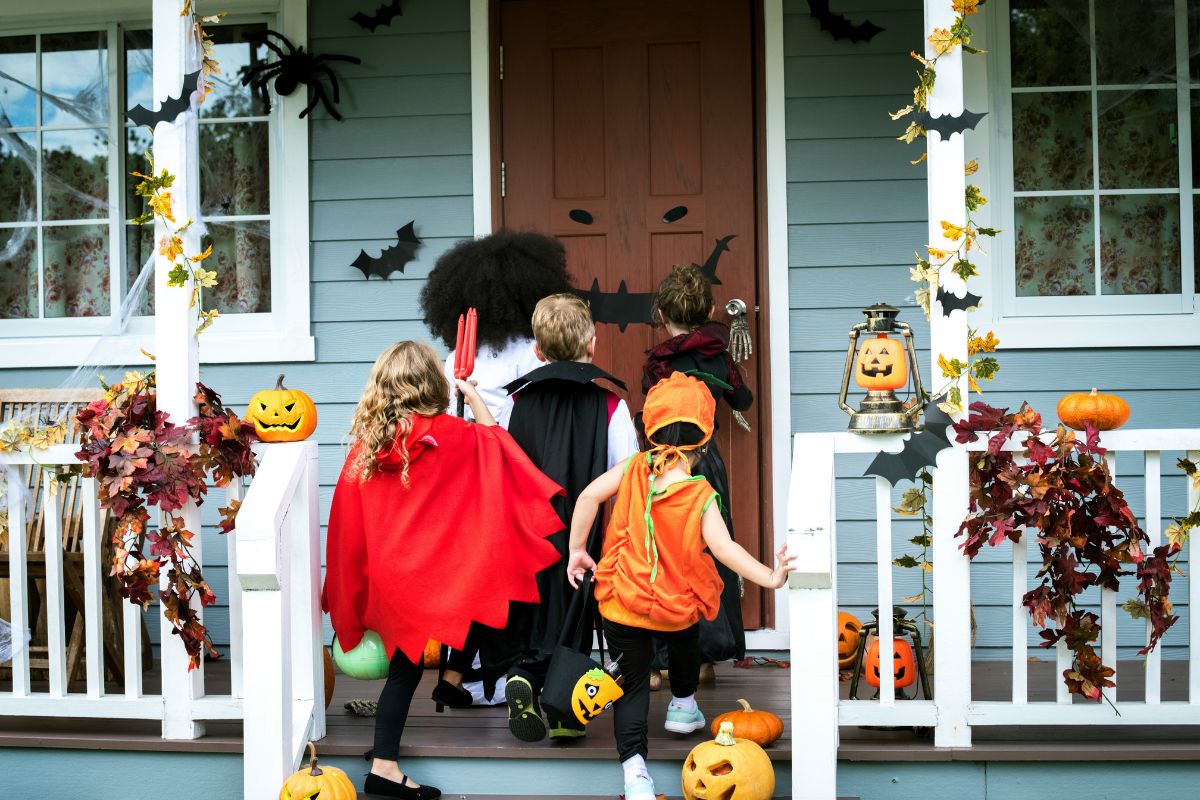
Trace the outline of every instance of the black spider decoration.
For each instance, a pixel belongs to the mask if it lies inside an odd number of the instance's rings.
[[[343,55],[314,55],[304,52],[303,47],[296,48],[283,36],[271,29],[243,35],[245,39],[265,45],[279,56],[279,61],[261,64],[248,69],[241,82],[244,86],[253,83],[260,92],[265,108],[271,109],[266,85],[273,77],[276,92],[283,97],[293,94],[302,82],[313,89],[314,95],[312,100],[298,116],[303,119],[320,100],[328,112],[337,120],[342,120],[341,116],[330,102],[317,73],[323,72],[330,78],[333,89],[333,103],[340,102],[339,85],[335,73],[322,61],[342,61],[357,64],[361,63],[360,58]],[[288,48],[288,54],[268,39],[268,35],[275,37]]]

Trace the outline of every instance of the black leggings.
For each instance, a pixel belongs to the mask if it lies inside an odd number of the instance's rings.
[[[680,631],[654,631],[623,625],[604,619],[604,630],[612,659],[617,661],[624,677],[623,685],[624,695],[614,703],[614,725],[619,757],[622,763],[635,755],[648,756],[649,671],[656,639],[666,644],[669,666],[669,677],[672,694],[677,697],[686,697],[694,694],[698,685],[700,662],[699,626],[695,625]]]
[[[372,757],[392,762],[398,759],[400,741],[407,718],[412,699],[423,675],[422,663],[415,664],[398,648],[390,660],[388,677],[378,702]]]

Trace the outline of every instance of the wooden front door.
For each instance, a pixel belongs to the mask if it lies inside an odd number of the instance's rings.
[[[717,265],[716,319],[729,323],[724,304],[735,297],[746,302],[753,341],[760,342],[755,310],[762,303],[756,283],[753,6],[751,0],[503,0],[499,15],[502,54],[500,159],[503,163],[502,225],[534,228],[559,236],[567,249],[570,268],[580,287],[616,292],[623,280],[629,292],[652,292],[676,262],[704,264],[719,238],[733,236]],[[719,406],[719,445],[729,471],[735,539],[754,555],[770,561],[770,547],[762,547],[759,456],[763,419],[756,404],[745,416],[753,433],[738,428],[725,404]],[[637,323],[621,332],[616,324],[598,324],[597,364],[628,383],[632,411],[642,408],[641,369],[647,349],[665,338],[665,333]],[[747,582],[742,606],[746,629],[764,625],[764,592]],[[754,356],[742,364],[748,386],[759,388],[759,360]]]

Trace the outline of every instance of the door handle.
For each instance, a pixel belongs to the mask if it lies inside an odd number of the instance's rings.
[[[750,331],[746,317],[748,308],[741,299],[731,299],[724,308],[731,318],[730,335],[730,356],[735,363],[748,359],[753,352]],[[734,419],[745,431],[750,432],[752,428],[741,413],[735,410],[733,414]]]

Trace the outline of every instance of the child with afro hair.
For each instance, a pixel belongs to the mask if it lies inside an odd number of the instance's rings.
[[[533,313],[540,299],[573,290],[566,264],[566,252],[557,238],[531,230],[517,231],[505,228],[489,235],[459,242],[438,259],[419,297],[424,319],[432,334],[452,350],[446,362],[446,374],[452,385],[458,320],[470,307],[478,310],[476,366],[471,377],[498,424],[507,429],[513,401],[503,387],[541,365],[534,352]]]

